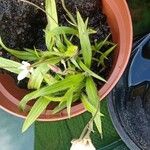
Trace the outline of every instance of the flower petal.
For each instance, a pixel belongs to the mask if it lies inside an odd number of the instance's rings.
[[[19,81],[22,80],[28,76],[29,72],[26,68],[25,70],[21,71],[17,77],[18,82]]]
[[[31,64],[25,61],[22,61],[23,66],[29,67],[30,65]]]
[[[70,150],[96,150],[90,139],[84,139],[80,140],[76,140],[72,142],[72,146],[71,146]]]

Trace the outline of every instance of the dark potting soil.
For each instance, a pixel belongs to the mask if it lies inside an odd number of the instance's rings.
[[[18,0],[0,0],[0,37],[1,35],[3,42],[8,46],[6,47],[14,48],[19,50],[23,50],[23,48],[31,48],[35,47],[42,50],[46,49],[44,38],[44,34],[43,29],[45,29],[46,25],[46,17],[44,13],[30,5],[22,2],[18,2]],[[79,10],[81,14],[84,19],[89,18],[89,27],[91,27],[98,32],[96,34],[92,36],[91,37],[91,41],[94,42],[94,40],[102,40],[106,38],[109,34],[110,32],[109,27],[106,20],[106,16],[102,13],[100,6],[100,1],[98,0],[65,0],[66,7],[68,8],[71,13],[75,15],[77,9]],[[66,13],[64,11],[62,7],[61,2],[60,0],[56,0],[58,9],[59,23],[63,25],[68,25],[68,24],[65,18]],[[105,77],[103,78],[108,78],[109,71],[111,67],[112,61],[112,57],[108,58],[110,59],[106,63],[107,65],[105,69],[101,72],[101,76]],[[44,0],[32,0],[30,1],[36,4],[42,8],[44,8]],[[4,51],[0,51],[2,52],[0,55],[11,59],[12,56]],[[95,64],[93,64],[93,70],[97,72],[98,73],[101,69],[101,67],[96,69]],[[100,86],[103,83],[99,83]]]

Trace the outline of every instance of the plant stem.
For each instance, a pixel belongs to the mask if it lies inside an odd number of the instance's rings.
[[[81,140],[81,139],[85,138],[89,138],[91,133],[93,130],[93,122],[98,112],[100,107],[100,103],[98,101],[98,105],[95,113],[88,123],[87,124],[83,130],[81,134],[79,139]]]

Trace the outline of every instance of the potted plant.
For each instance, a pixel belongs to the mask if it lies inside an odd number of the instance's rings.
[[[132,27],[130,15],[125,1],[118,2],[111,0],[103,1],[103,11],[107,16],[109,25],[110,25],[113,41],[117,43],[117,47],[114,51],[115,46],[112,42],[107,41],[108,37],[102,41],[97,41],[93,44],[91,43],[89,35],[97,33],[94,29],[89,28],[88,23],[88,19],[84,20],[78,10],[76,14],[76,17],[71,14],[66,7],[64,0],[62,0],[62,5],[65,11],[68,16],[67,21],[69,22],[69,26],[60,26],[58,20],[56,4],[54,0],[46,0],[46,9],[44,10],[32,3],[22,0],[23,1],[32,5],[40,9],[46,13],[48,23],[45,32],[45,42],[47,47],[47,51],[39,51],[39,49],[26,49],[22,52],[8,48],[0,39],[0,44],[2,48],[16,57],[15,60],[10,60],[0,57],[0,68],[2,68],[19,75],[17,77],[18,81],[28,78],[28,88],[33,91],[26,91],[17,87],[10,75],[5,74],[0,76],[0,95],[2,98],[0,99],[1,107],[11,113],[21,117],[27,117],[23,127],[24,132],[39,116],[38,120],[45,121],[52,121],[66,119],[80,114],[87,110],[92,113],[92,118],[87,126],[88,128],[92,126],[92,122],[95,122],[99,132],[102,134],[101,121],[101,115],[99,107],[99,100],[104,98],[116,84],[123,72],[128,61],[130,55],[132,39]],[[113,62],[109,77],[107,81],[95,72],[94,72],[92,67],[93,61],[95,61],[102,66],[105,66],[105,60],[107,57],[114,49]],[[97,86],[95,79],[101,80],[104,84],[101,88],[97,90]],[[109,46],[103,53],[99,50],[105,45]],[[99,60],[92,58],[99,54]],[[20,111],[17,107],[19,105],[23,111]],[[48,104],[54,101],[53,106]],[[85,136],[85,132],[83,132],[84,138]],[[82,100],[78,102],[79,98]],[[32,99],[33,101],[28,104]],[[125,19],[121,18],[124,16]]]

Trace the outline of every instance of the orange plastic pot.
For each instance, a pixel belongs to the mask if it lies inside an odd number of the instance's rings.
[[[101,99],[105,98],[107,95],[113,88],[120,78],[124,71],[129,59],[132,45],[132,23],[130,13],[127,5],[126,0],[117,0],[119,1],[111,0],[102,0],[103,8],[104,13],[107,15],[108,22],[111,29],[113,40],[114,42],[118,44],[118,46],[115,52],[113,63],[113,65],[110,76],[107,81],[104,85],[99,91],[99,96],[100,94]],[[25,91],[21,89],[18,88],[12,78],[8,75],[2,75],[1,73],[0,78],[0,107],[4,110],[16,116],[24,118],[26,117],[27,113],[22,113],[24,112],[19,111],[18,106],[19,102],[24,95],[25,95]],[[52,115],[50,110],[46,110],[39,118],[40,121],[56,121],[61,120],[69,118],[68,117],[66,110],[64,110],[59,113],[55,115]],[[72,107],[71,114],[72,117],[76,116],[85,112],[85,110],[82,104],[83,103],[79,103]]]

